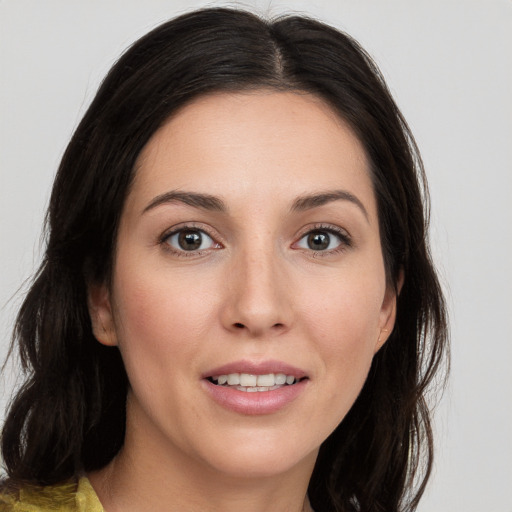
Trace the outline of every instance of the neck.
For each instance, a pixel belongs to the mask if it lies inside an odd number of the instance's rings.
[[[207,510],[213,512],[265,512],[272,509],[281,512],[305,512],[310,510],[306,494],[308,484],[316,458],[316,452],[283,473],[252,475],[247,472],[241,475],[226,474],[171,444],[153,431],[142,438],[140,430],[127,429],[125,444],[117,457],[103,469],[88,476],[106,512],[139,512],[145,510],[172,512],[203,512]]]
[[[150,468],[143,464],[132,463],[130,457],[122,452],[105,468],[88,476],[106,512],[133,512],[147,510],[174,512],[186,510],[192,512],[203,512],[207,510],[213,512],[237,512],[242,509],[246,512],[262,512],[272,510],[287,512],[307,512],[311,511],[306,494],[308,481],[294,479],[292,474],[278,477],[238,478],[206,472],[202,478],[190,479],[187,471],[183,471],[180,476],[169,466],[165,472],[156,473],[154,467]]]

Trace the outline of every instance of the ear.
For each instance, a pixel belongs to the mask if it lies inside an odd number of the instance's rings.
[[[401,269],[396,286],[387,286],[380,313],[379,324],[379,331],[374,353],[378,352],[390,336],[393,330],[396,318],[397,300],[403,285],[404,279],[404,273]]]
[[[88,289],[88,309],[91,320],[92,330],[95,337],[101,344],[108,346],[117,346],[117,339],[112,310],[109,290],[105,284],[89,284]]]

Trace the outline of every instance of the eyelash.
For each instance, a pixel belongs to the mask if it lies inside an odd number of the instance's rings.
[[[325,233],[336,236],[340,242],[336,248],[328,250],[317,250],[301,248],[296,248],[305,252],[311,253],[313,257],[322,257],[342,253],[352,246],[352,240],[349,234],[344,230],[334,225],[317,224],[302,233],[298,239],[293,245],[297,244],[305,238],[313,233]],[[159,244],[163,246],[165,250],[179,257],[197,257],[201,256],[212,248],[188,251],[183,249],[179,250],[172,247],[168,242],[171,237],[185,231],[194,231],[202,233],[211,239],[216,249],[222,248],[222,244],[216,241],[214,235],[210,234],[205,228],[192,223],[174,227],[171,231],[167,231],[159,238]]]
[[[312,233],[325,233],[336,236],[339,240],[339,244],[336,248],[328,250],[322,250],[304,249],[304,251],[311,253],[313,257],[324,257],[342,253],[353,246],[352,238],[350,236],[347,231],[337,226],[328,224],[317,224],[312,227],[314,228],[309,228],[301,234],[299,240],[294,244],[296,244]]]
[[[223,245],[216,241],[214,235],[209,233],[206,229],[195,224],[191,223],[172,228],[171,230],[166,232],[160,237],[159,242],[165,250],[170,252],[174,255],[180,257],[197,257],[202,255],[212,249],[210,248],[199,250],[193,250],[189,251],[176,249],[169,244],[168,241],[171,237],[185,231],[199,232],[209,237],[215,246],[215,249],[223,247],[221,246]]]

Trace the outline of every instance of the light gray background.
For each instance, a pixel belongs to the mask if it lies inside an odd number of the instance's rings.
[[[272,14],[294,11],[310,13],[354,35],[378,62],[420,145],[429,177],[432,197],[432,244],[449,303],[452,325],[453,359],[451,382],[438,411],[435,427],[438,441],[435,470],[420,512],[512,512],[512,319],[512,228],[512,98],[512,0],[255,0],[230,3]],[[11,297],[39,262],[41,222],[55,171],[69,137],[88,105],[100,81],[117,56],[138,37],[170,17],[196,7],[227,3],[181,0],[81,0],[0,0],[0,357],[4,357],[19,296]],[[2,409],[14,383],[15,372],[11,367],[0,380],[0,405]]]

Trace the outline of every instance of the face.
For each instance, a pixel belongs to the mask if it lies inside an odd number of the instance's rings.
[[[122,212],[111,288],[90,287],[90,310],[96,336],[103,343],[119,346],[130,382],[127,415],[127,440],[124,450],[143,445],[145,452],[189,462],[231,475],[273,475],[314,461],[319,446],[346,415],[362,388],[373,357],[391,331],[395,314],[395,293],[386,287],[375,200],[364,150],[350,129],[321,100],[306,94],[261,91],[206,96],[183,108],[154,135],[138,158],[135,180]]]

